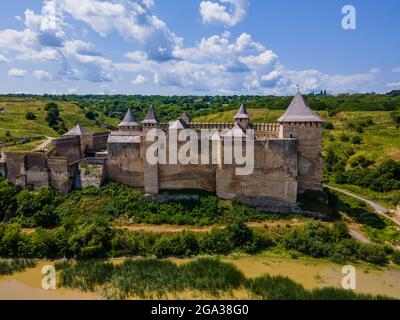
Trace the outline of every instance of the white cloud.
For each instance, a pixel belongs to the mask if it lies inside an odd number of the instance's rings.
[[[304,92],[325,89],[332,93],[343,92],[369,91],[381,76],[382,72],[376,68],[364,73],[341,75],[330,75],[317,70],[290,70],[286,68],[276,52],[253,39],[249,33],[243,33],[235,39],[227,30],[220,34],[202,38],[192,46],[184,46],[183,41],[170,30],[167,25],[152,13],[154,0],[57,0],[57,6],[54,6],[56,0],[44,0],[44,4],[39,14],[27,9],[24,15],[24,29],[19,31],[10,29],[0,30],[0,62],[5,62],[12,59],[33,61],[38,64],[45,64],[32,73],[38,80],[86,80],[92,82],[113,82],[121,79],[128,72],[135,75],[126,81],[136,85],[147,83],[153,80],[155,86],[176,89],[182,89],[186,92],[196,91],[226,94],[238,93],[271,94],[293,94],[296,84],[300,84]],[[202,2],[200,8],[204,22],[232,26],[244,18],[248,5],[248,0],[212,0]],[[120,35],[121,39],[133,47],[135,51],[120,54],[118,62],[113,61],[100,51],[95,44],[77,39],[78,34],[84,37],[82,30],[89,27],[103,37]],[[51,74],[47,71],[49,63],[60,66],[60,72]],[[27,72],[13,72],[9,71],[14,76],[25,76]],[[112,88],[104,87],[101,92],[112,92]],[[119,53],[112,52],[113,57]],[[84,23],[76,24],[77,20]]]
[[[42,70],[36,70],[33,72],[33,76],[39,80],[42,81],[48,81],[52,79],[51,75],[47,72]]]
[[[247,65],[252,68],[256,68],[269,65],[274,62],[278,59],[278,57],[273,51],[269,50],[268,50],[256,56],[250,56],[244,57],[239,59],[239,61]]]
[[[125,57],[133,61],[142,62],[146,60],[147,60],[147,56],[144,52],[140,51],[132,51],[134,52],[129,52],[125,54]]]
[[[400,90],[400,81],[398,82],[387,83],[386,86],[392,88],[399,88]]]
[[[400,67],[397,67],[392,70],[392,71],[396,73],[400,73]]]
[[[8,63],[9,61],[5,56],[0,54],[0,63]]]
[[[132,82],[132,84],[136,85],[140,85],[145,83],[146,79],[143,75],[139,74]]]
[[[75,80],[84,79],[91,82],[111,82],[115,80],[116,76],[114,73],[114,65],[112,61],[103,57],[95,47],[93,44],[74,40],[76,41],[66,41],[64,48],[61,52],[63,63],[63,68],[59,75],[71,80]]]
[[[219,2],[205,1],[200,2],[200,12],[202,19],[203,23],[212,24],[222,25],[226,26],[231,27],[235,25],[241,21],[246,16],[246,12],[248,5],[248,0],[219,0]]]
[[[27,71],[23,69],[19,69],[13,68],[8,71],[8,74],[10,77],[23,78],[26,76],[27,72]]]
[[[166,61],[174,58],[172,53],[176,46],[179,46],[182,40],[169,30],[165,23],[151,13],[150,8],[154,5],[153,1],[145,0],[137,0],[128,2],[124,0],[107,1],[87,0],[59,0],[59,4],[63,11],[69,14],[74,18],[85,22],[94,30],[104,37],[115,31],[125,40],[138,42],[149,58],[158,61]]]

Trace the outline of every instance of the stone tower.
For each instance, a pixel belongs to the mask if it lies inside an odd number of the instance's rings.
[[[234,118],[235,121],[237,125],[239,125],[242,129],[246,130],[249,127],[250,123],[250,117],[244,105],[242,103],[237,113]]]
[[[146,134],[150,131],[148,130],[159,128],[159,122],[157,119],[154,109],[152,105],[150,105],[149,109],[145,118],[142,122],[142,129],[144,134],[142,135],[141,146],[143,149],[142,153],[144,157],[144,187],[147,194],[157,194],[159,190],[159,168],[158,164],[152,164],[147,161],[146,154],[148,147],[154,142],[146,140]]]
[[[296,95],[289,106],[287,110],[278,120],[280,124],[279,138],[284,139],[297,139],[298,143],[298,184],[299,194],[308,189],[315,190],[322,190],[322,171],[323,167],[322,154],[322,124],[323,120],[307,105],[302,96],[299,89]]]
[[[141,129],[141,125],[140,124],[132,113],[130,109],[129,108],[125,116],[122,121],[118,126],[121,131],[138,131]]]
[[[159,126],[159,122],[156,117],[154,109],[152,105],[150,105],[147,114],[145,118],[142,122],[142,128],[145,129],[158,128]]]

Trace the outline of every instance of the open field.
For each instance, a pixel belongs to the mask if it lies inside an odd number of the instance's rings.
[[[45,105],[50,101],[41,99],[27,99],[0,97],[0,107],[5,107],[5,113],[0,115],[0,140],[7,138],[19,138],[28,136],[51,137],[57,137],[60,135],[49,127],[45,119],[46,117]],[[96,121],[87,119],[83,111],[79,108],[77,104],[72,102],[57,102],[60,112],[60,116],[64,121],[67,128],[71,128],[77,124],[79,124],[91,131],[105,131],[97,125]],[[101,116],[104,123],[114,125],[120,121],[105,116]],[[37,120],[27,120],[25,116],[27,112],[32,112],[37,116]],[[10,136],[6,137],[8,131]]]

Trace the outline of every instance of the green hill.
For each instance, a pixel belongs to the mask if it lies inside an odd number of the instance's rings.
[[[3,107],[4,111],[0,113],[0,140],[9,140],[14,138],[35,137],[41,138],[50,137],[57,137],[61,135],[50,127],[46,120],[47,113],[44,109],[47,103],[52,102],[49,100],[36,98],[32,99],[8,97],[0,97],[0,111]],[[104,127],[108,125],[116,125],[119,120],[107,117],[101,114],[94,120],[90,120],[85,116],[85,112],[79,108],[78,103],[70,102],[57,101],[60,113],[60,117],[64,121],[66,128],[71,128],[78,123],[90,131],[98,132],[106,130]],[[27,113],[33,113],[37,119],[31,120],[26,120]],[[23,146],[26,148],[40,143],[40,138],[30,144]]]

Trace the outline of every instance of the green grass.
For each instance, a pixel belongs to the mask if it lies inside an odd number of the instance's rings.
[[[373,209],[369,207],[363,202],[351,197],[332,190],[330,191],[337,196],[339,201],[338,208],[341,215],[349,218],[355,222],[362,225],[362,229],[368,238],[374,242],[382,244],[399,245],[400,243],[400,227],[398,226],[390,220],[383,217],[375,213]]]
[[[18,260],[0,260],[0,276],[5,275],[10,275],[16,272],[20,272],[23,271],[28,268],[32,268],[35,266],[35,262],[32,260],[20,259],[16,259]]]
[[[5,107],[5,113],[0,115],[0,140],[6,138],[6,132],[10,133],[12,138],[19,138],[28,136],[57,137],[60,135],[49,127],[45,119],[46,117],[45,105],[50,101],[41,99],[21,99],[4,97],[0,97],[0,106]],[[79,123],[90,131],[98,132],[105,130],[96,125],[96,122],[86,118],[83,112],[76,103],[70,102],[56,102],[59,106],[61,118],[63,119],[67,128],[71,128]],[[25,117],[26,112],[32,112],[37,116],[37,120],[28,121]],[[105,117],[105,123],[115,125],[119,120]]]

